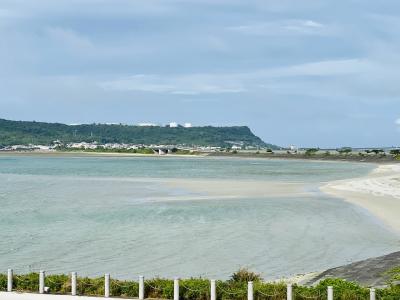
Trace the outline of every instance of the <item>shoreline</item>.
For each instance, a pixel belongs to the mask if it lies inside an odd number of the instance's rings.
[[[161,155],[153,154],[131,153],[106,152],[96,152],[74,151],[5,151],[1,152],[0,150],[0,156],[37,156],[60,157],[148,157],[153,158],[176,157],[207,157],[207,154],[175,154]]]
[[[386,165],[393,165],[400,164],[400,160],[397,160],[390,156],[382,157],[376,157],[372,156],[361,159],[356,156],[343,156],[335,155],[327,156],[317,155],[311,156],[301,155],[271,154],[239,153],[235,154],[229,153],[214,153],[198,152],[191,154],[168,154],[162,155],[152,154],[130,153],[108,152],[97,152],[75,151],[0,151],[0,156],[37,156],[60,157],[122,157],[137,157],[160,158],[199,158],[222,159],[234,158],[239,159],[256,159],[279,160],[307,161],[314,162],[324,162],[328,163],[332,162],[337,163],[358,163]]]
[[[400,163],[400,160],[398,160],[394,157],[390,155],[381,156],[371,155],[363,156],[361,157],[355,154],[355,153],[347,155],[332,154],[328,155],[322,154],[309,155],[301,154],[273,153],[275,154],[263,153],[259,153],[259,154],[247,152],[239,152],[235,154],[230,152],[214,152],[207,155],[209,157],[217,157],[240,158],[251,158],[270,159],[293,160],[315,161],[322,162],[344,162],[386,164],[395,164]]]
[[[400,235],[400,165],[396,164],[381,164],[365,176],[351,179],[332,181],[320,187],[320,190],[326,194],[341,199],[365,210],[380,221],[392,231]]]

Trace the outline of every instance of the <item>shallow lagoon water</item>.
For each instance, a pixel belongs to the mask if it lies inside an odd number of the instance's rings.
[[[141,273],[146,276],[181,277],[201,276],[225,278],[240,267],[244,266],[262,273],[265,278],[277,278],[294,274],[321,270],[353,261],[398,250],[399,238],[366,212],[341,200],[328,197],[318,191],[319,184],[332,180],[361,176],[372,170],[373,165],[352,163],[271,160],[263,159],[144,157],[83,157],[7,156],[2,155],[0,161],[0,269],[14,268],[18,273],[43,269],[53,273],[76,271],[83,275],[97,276],[109,272],[116,278],[134,278]],[[303,184],[308,194],[274,197],[267,195],[227,199],[210,194],[206,199],[194,200],[200,193],[164,183],[171,179],[205,179],[215,181],[233,180],[276,182],[295,182]]]

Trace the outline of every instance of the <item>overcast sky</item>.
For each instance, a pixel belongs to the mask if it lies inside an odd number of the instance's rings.
[[[0,118],[70,123],[119,122],[133,124],[141,122],[190,122],[194,125],[247,125],[265,141],[281,145],[332,147],[341,146],[388,146],[400,144],[400,1],[352,0],[294,0],[290,1],[280,0],[159,0],[0,0]]]

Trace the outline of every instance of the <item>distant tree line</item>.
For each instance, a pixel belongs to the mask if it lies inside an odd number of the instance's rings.
[[[154,144],[210,146],[217,146],[226,147],[230,146],[232,142],[240,142],[244,145],[260,146],[265,147],[276,148],[276,146],[264,143],[260,138],[254,135],[248,127],[244,126],[222,127],[214,127],[210,126],[189,128],[179,127],[174,128],[157,126],[144,126],[93,124],[75,125],[69,125],[57,123],[52,123],[20,121],[12,121],[0,119],[0,145],[4,146],[21,144],[25,145],[30,144],[35,144],[50,145],[53,141],[58,140],[64,143],[81,142],[97,142],[101,144],[110,143],[145,144],[145,145]]]

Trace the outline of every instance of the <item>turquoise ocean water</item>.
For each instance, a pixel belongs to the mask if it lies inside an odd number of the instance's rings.
[[[81,157],[13,156],[1,155],[0,163],[0,272],[12,267],[18,272],[45,270],[51,273],[63,273],[75,271],[82,275],[96,276],[108,272],[115,277],[136,279],[137,275],[175,277],[204,276],[224,279],[240,267],[248,267],[263,274],[265,278],[277,278],[294,274],[321,270],[353,261],[398,250],[399,237],[365,211],[341,200],[328,197],[318,191],[318,186],[329,181],[366,175],[374,167],[368,164],[273,160],[259,159],[147,157]],[[309,194],[274,197],[268,195],[227,199],[210,194],[205,200],[192,200],[200,193],[164,183],[172,179],[177,181],[202,179],[220,182],[228,180],[301,183]]]

